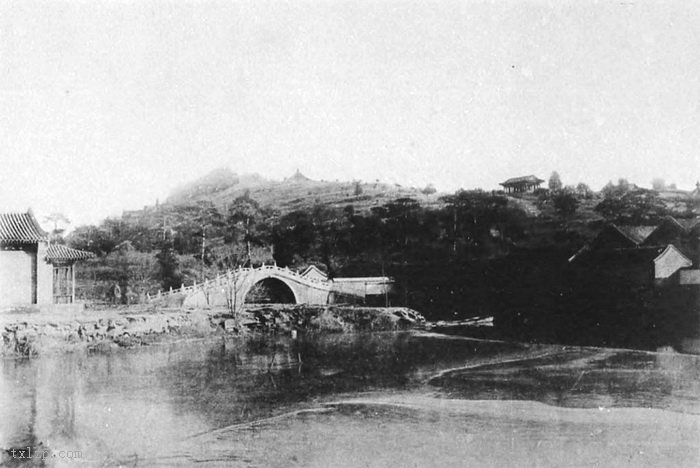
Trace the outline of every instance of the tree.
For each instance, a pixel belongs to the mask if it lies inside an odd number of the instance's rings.
[[[620,198],[624,196],[629,192],[637,189],[636,185],[629,183],[625,178],[620,178],[616,185],[610,181],[605,185],[601,191],[602,195],[606,198]]]
[[[233,317],[237,328],[240,328],[238,313],[238,309],[243,304],[238,304],[238,297],[239,287],[238,282],[240,274],[240,269],[232,268],[226,272],[225,279],[225,284],[224,288],[228,310]]]
[[[559,172],[553,171],[550,177],[548,182],[548,186],[551,191],[558,191],[562,189],[563,185],[560,177],[558,173]]]
[[[148,291],[150,286],[154,268],[154,259],[152,254],[137,251],[129,241],[124,241],[111,253],[106,258],[107,263],[112,265],[115,275],[115,279],[120,286],[121,294],[120,302],[124,304],[135,302],[137,298],[144,296]]]
[[[452,246],[453,253],[457,251],[459,246],[463,246],[468,254],[479,256],[492,254],[494,249],[499,249],[511,239],[520,237],[523,233],[523,225],[524,215],[521,210],[509,206],[508,201],[505,197],[491,194],[480,191],[467,191],[461,190],[451,195],[440,198],[449,206],[450,220],[446,222],[452,225],[451,229],[453,237]]]
[[[58,212],[54,212],[44,218],[45,222],[50,222],[53,226],[50,234],[50,238],[51,242],[64,244],[63,235],[67,227],[70,223],[70,220],[62,213]]]
[[[197,203],[198,211],[195,221],[199,227],[201,239],[201,266],[200,268],[202,280],[204,279],[204,267],[206,262],[207,246],[207,238],[219,237],[225,224],[222,216],[211,201],[200,201]]]
[[[156,257],[158,264],[158,277],[164,289],[175,288],[180,287],[182,283],[182,274],[179,268],[179,262],[175,253],[172,240],[170,239],[166,239],[161,241],[159,250],[156,255]]]
[[[70,233],[67,237],[67,241],[70,246],[77,249],[92,252],[99,256],[103,256],[108,254],[113,251],[117,244],[116,240],[104,229],[91,225],[89,226],[79,226]]]
[[[355,181],[354,184],[354,195],[356,196],[360,196],[363,192],[362,186],[361,185],[361,181]]]
[[[309,256],[316,240],[316,234],[313,222],[310,215],[307,211],[300,210],[289,213],[281,217],[274,225],[272,231],[272,242],[274,246],[274,256],[275,260],[279,265],[286,266],[295,264],[297,260]]]
[[[574,214],[579,205],[579,201],[573,192],[567,190],[563,190],[556,193],[552,196],[552,202],[555,209],[560,215],[565,216],[569,216]]]
[[[259,243],[261,239],[258,230],[258,224],[263,220],[264,212],[260,207],[257,201],[253,199],[249,196],[249,191],[235,199],[228,209],[226,224],[228,228],[225,239],[230,242],[237,242],[241,241],[245,243],[248,259],[250,259],[251,253],[251,243]]]
[[[651,190],[636,188],[623,191],[618,187],[616,190],[606,192],[606,197],[593,209],[602,215],[607,219],[622,223],[633,224],[640,224],[656,222],[669,212],[662,201],[659,197],[657,192]]]
[[[430,195],[436,193],[437,190],[436,189],[432,183],[428,183],[425,188],[422,189],[421,193],[423,193],[425,195]]]
[[[656,191],[662,191],[666,190],[666,184],[663,178],[654,178],[652,181],[652,189]]]
[[[415,199],[408,197],[402,197],[391,202],[386,205],[387,211],[387,223],[388,227],[393,228],[393,238],[400,241],[403,251],[407,248],[410,240],[414,238],[419,226],[418,219],[419,217],[420,205]]]
[[[593,197],[593,192],[588,185],[582,182],[581,182],[577,185],[575,190],[577,195],[581,198],[585,199],[589,199]]]

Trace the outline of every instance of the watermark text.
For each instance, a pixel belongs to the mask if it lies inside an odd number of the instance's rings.
[[[60,450],[52,450],[27,446],[28,447],[7,449],[5,452],[15,459],[39,459],[44,460],[52,458],[71,459],[82,459],[83,457],[82,451]]]

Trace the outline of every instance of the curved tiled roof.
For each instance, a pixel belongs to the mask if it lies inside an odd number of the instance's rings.
[[[50,261],[68,261],[86,259],[96,257],[93,253],[70,248],[61,244],[50,244],[47,250],[46,259]]]
[[[31,212],[24,213],[0,213],[0,242],[11,243],[34,243],[48,240],[48,235],[40,226]]]
[[[657,226],[633,225],[613,225],[617,230],[634,243],[638,245],[640,244],[656,230]]]
[[[673,218],[675,222],[681,226],[685,231],[689,231],[696,227],[700,222],[700,218],[696,217],[697,218],[683,218],[679,219]]]
[[[544,182],[544,180],[540,179],[533,175],[523,176],[519,177],[511,178],[499,184],[500,185],[523,184],[527,183],[528,184],[538,184]]]

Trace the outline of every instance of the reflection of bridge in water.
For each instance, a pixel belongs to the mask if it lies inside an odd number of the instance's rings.
[[[160,300],[175,297],[181,298],[183,306],[188,307],[241,305],[245,303],[257,302],[256,292],[261,289],[272,291],[278,302],[302,304],[328,304],[337,302],[339,298],[365,299],[372,296],[376,297],[385,296],[390,293],[394,282],[391,278],[385,276],[377,277],[358,277],[329,279],[317,269],[312,267],[301,273],[274,265],[264,265],[257,268],[241,268],[229,270],[212,279],[175,289],[149,297],[150,301]]]

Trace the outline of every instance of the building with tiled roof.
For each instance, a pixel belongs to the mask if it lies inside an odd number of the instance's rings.
[[[31,244],[39,242],[48,242],[48,235],[40,226],[33,215],[31,211],[24,213],[0,213],[0,243],[5,244]]]
[[[533,190],[538,188],[545,180],[540,179],[533,175],[528,176],[523,176],[519,177],[511,178],[499,184],[499,185],[503,186],[504,190],[509,193],[514,192],[525,192]]]
[[[92,253],[70,248],[61,244],[49,244],[47,251],[46,259],[53,264],[62,263],[67,263],[92,258],[96,255]]]
[[[619,231],[633,243],[637,246],[643,244],[646,240],[657,228],[656,226],[638,225],[619,225],[615,226]]]
[[[328,275],[324,272],[314,265],[309,265],[300,275],[303,277],[315,280],[322,281],[328,281]]]
[[[24,213],[0,213],[0,307],[19,306],[37,304],[72,303],[75,298],[75,262],[93,256],[91,253],[72,249],[62,245],[50,244],[48,233],[42,229],[31,211]]]
[[[694,217],[692,218],[674,218],[675,222],[681,226],[685,232],[690,232],[697,227],[700,223],[700,217]]]
[[[643,244],[646,239],[655,231],[656,226],[646,226],[618,225],[611,223],[603,228],[592,242],[590,246],[593,250],[609,249],[632,248],[638,247]]]
[[[602,274],[613,270],[620,275],[628,277],[632,281],[636,281],[641,284],[648,284],[656,280],[665,280],[676,274],[680,270],[692,267],[692,261],[682,252],[671,244],[665,246],[626,248],[611,250],[589,250],[580,252],[576,259],[576,266],[581,267],[588,267],[589,271]]]

